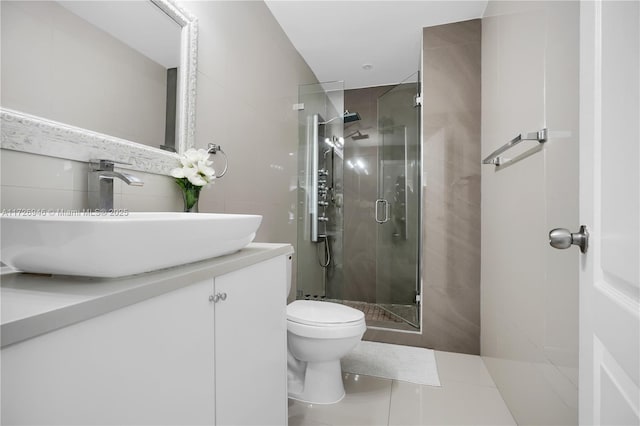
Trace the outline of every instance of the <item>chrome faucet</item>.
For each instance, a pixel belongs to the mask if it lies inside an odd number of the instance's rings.
[[[134,186],[143,186],[144,182],[137,177],[127,173],[114,171],[115,162],[111,160],[92,160],[89,162],[88,187],[88,194],[89,208],[93,210],[110,211],[114,209],[113,184],[114,177],[120,179],[129,185]]]

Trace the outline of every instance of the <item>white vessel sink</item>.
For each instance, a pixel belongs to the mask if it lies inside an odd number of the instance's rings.
[[[119,277],[147,272],[229,254],[239,250],[249,244],[254,238],[262,219],[259,215],[213,214],[201,213],[130,213],[125,216],[50,215],[38,216],[1,216],[1,245],[0,256],[3,263],[24,272],[102,277]]]

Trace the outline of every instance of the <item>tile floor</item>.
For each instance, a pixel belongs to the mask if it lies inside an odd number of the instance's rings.
[[[289,426],[297,426],[414,425],[517,425],[511,415],[480,357],[476,356],[435,351],[436,360],[442,387],[433,387],[367,376],[344,373],[346,396],[340,403],[329,405],[315,405],[289,400]]]

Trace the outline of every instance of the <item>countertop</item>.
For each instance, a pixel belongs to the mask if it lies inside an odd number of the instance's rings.
[[[287,244],[252,243],[236,253],[212,259],[147,273],[119,278],[98,278],[18,273],[11,273],[0,275],[1,285],[0,301],[1,309],[1,347],[7,346],[78,322],[83,321],[185,286],[234,271],[278,256],[293,253],[293,247]]]

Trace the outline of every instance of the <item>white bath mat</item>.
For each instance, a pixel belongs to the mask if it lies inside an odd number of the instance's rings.
[[[429,349],[366,341],[361,341],[354,349],[341,360],[342,370],[350,373],[366,375],[432,386],[440,386],[440,383],[434,351]]]

